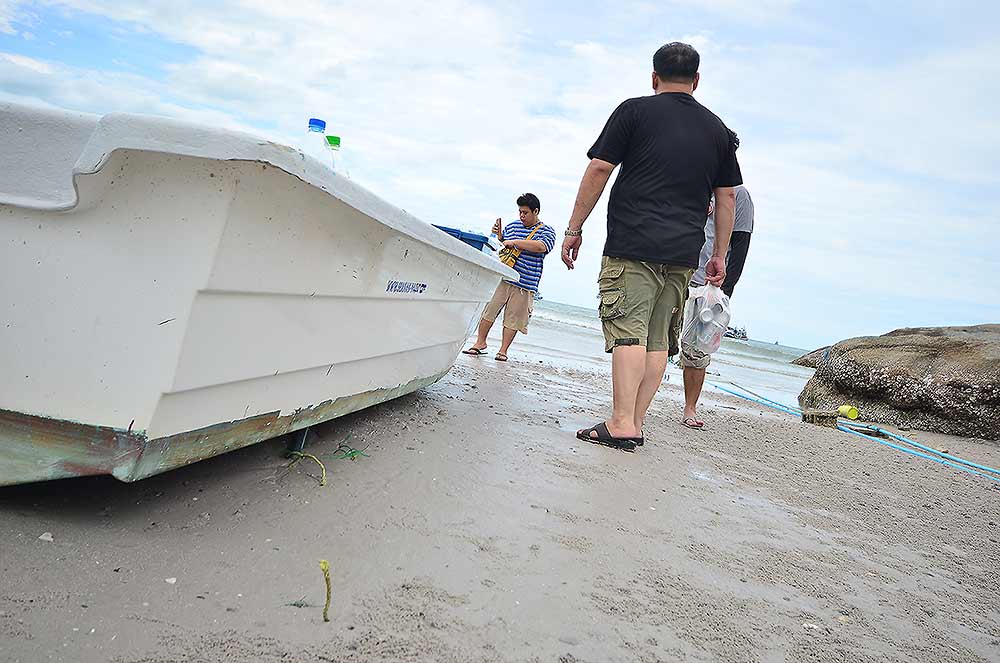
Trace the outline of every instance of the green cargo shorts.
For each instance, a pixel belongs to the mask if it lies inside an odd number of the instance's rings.
[[[606,343],[606,352],[610,353],[618,346],[643,345],[649,351],[667,351],[670,356],[678,353],[683,310],[693,269],[628,259],[604,256],[599,277],[600,304],[599,311]]]

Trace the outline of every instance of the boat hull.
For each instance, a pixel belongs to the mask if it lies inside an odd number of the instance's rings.
[[[288,149],[250,137],[137,116],[68,117],[62,135],[51,128],[60,115],[0,106],[0,138],[9,139],[24,161],[42,160],[29,183],[7,173],[0,180],[0,241],[3,263],[0,372],[9,378],[0,388],[0,485],[104,473],[126,481],[136,480],[383,402],[432,383],[449,370],[497,283],[512,271]],[[11,128],[30,126],[42,115],[46,131],[29,141]],[[52,157],[44,141],[57,139],[67,155]],[[48,187],[39,186],[37,174],[52,176]]]
[[[0,485],[7,485],[95,475],[111,475],[127,483],[142,479],[248,446],[394,399],[434,383],[445,374],[441,373],[389,389],[379,389],[340,398],[292,413],[270,412],[151,440],[145,434],[106,427],[41,417],[0,410],[0,428],[3,432],[3,472],[0,476]]]

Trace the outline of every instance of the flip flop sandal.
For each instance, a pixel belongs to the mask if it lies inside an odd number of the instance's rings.
[[[508,359],[507,355],[500,353],[498,353],[495,357],[496,362],[497,361],[504,362],[508,361]]]
[[[487,348],[480,349],[476,348],[471,348],[463,351],[462,350],[462,354],[473,356],[479,356],[487,354],[483,351]]]
[[[692,417],[688,417],[681,420],[682,425],[691,429],[698,430],[702,430],[704,427],[704,422]]]
[[[589,429],[581,430],[577,432],[577,438],[583,440],[596,444],[607,446],[625,451],[634,452],[636,445],[637,438],[617,438],[612,436],[609,431],[605,422],[602,422]],[[597,438],[591,436],[592,433],[597,433]]]

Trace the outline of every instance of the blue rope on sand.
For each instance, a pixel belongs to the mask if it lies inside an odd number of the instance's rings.
[[[841,424],[836,427],[842,431],[873,441],[893,449],[983,477],[1000,483],[1000,470],[976,463],[942,452],[876,426],[850,423],[851,427]],[[802,410],[796,407],[788,406],[764,397],[755,395],[752,396],[732,390],[714,383],[708,383],[723,392],[793,415],[801,416]],[[882,434],[915,448],[910,448],[860,432],[855,427]],[[730,383],[742,390],[752,394],[742,386]]]
[[[709,383],[712,386],[720,390],[735,396],[742,398],[795,415],[801,415],[800,409],[787,406],[763,397],[749,396],[745,394],[739,393],[717,384]]]

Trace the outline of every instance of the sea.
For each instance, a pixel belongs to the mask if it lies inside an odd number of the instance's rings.
[[[732,389],[733,385],[781,403],[796,405],[798,395],[812,375],[813,370],[790,363],[807,350],[754,340],[742,341],[724,338],[722,346],[713,356],[705,383]],[[605,352],[600,320],[597,311],[544,299],[536,302],[528,334],[517,336],[511,351],[512,360],[518,352],[527,352],[551,364],[577,368],[590,368],[594,370],[610,370],[610,357]],[[680,385],[682,372],[679,367],[672,363],[664,380]]]

